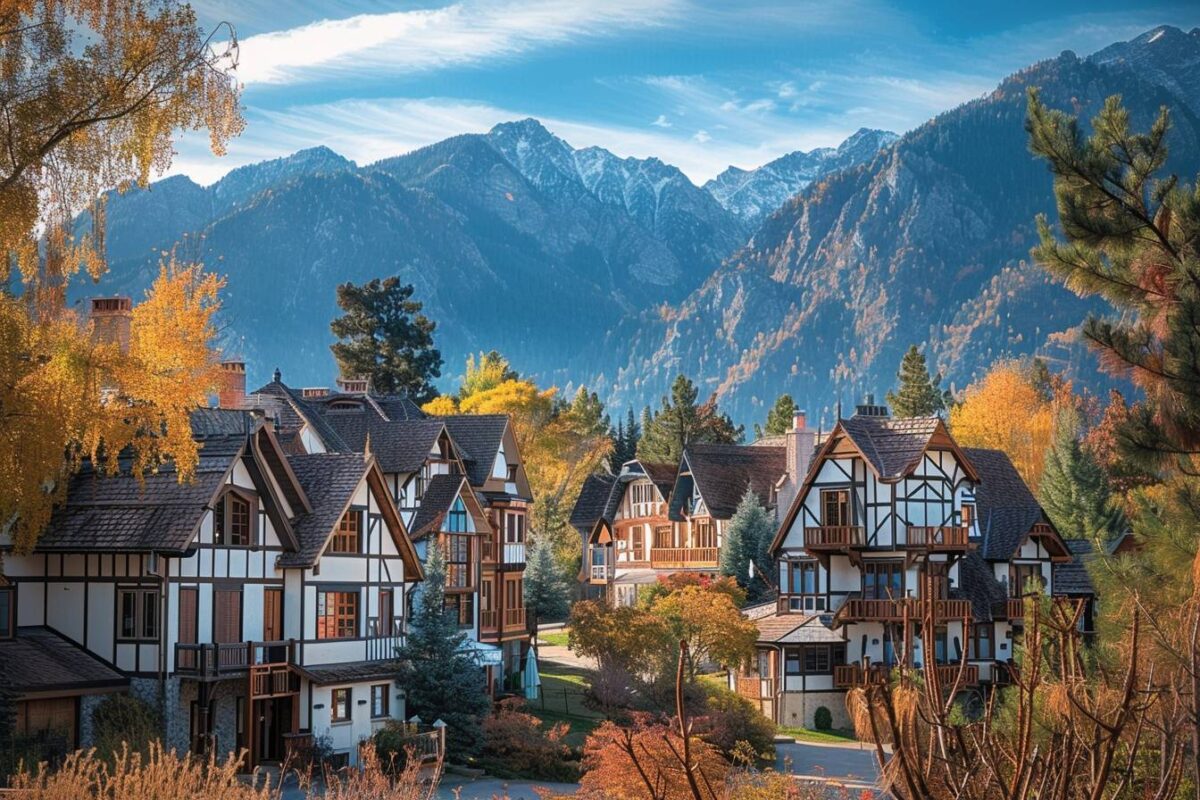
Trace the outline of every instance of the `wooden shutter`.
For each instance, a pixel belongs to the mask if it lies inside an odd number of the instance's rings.
[[[379,598],[379,621],[378,634],[384,636],[388,636],[392,635],[393,623],[393,595],[392,590],[381,590]]]
[[[282,589],[278,587],[267,587],[264,591],[263,641],[282,641]]]
[[[241,628],[241,589],[215,589],[214,594],[213,633],[214,641],[218,643],[233,643],[242,641]]]

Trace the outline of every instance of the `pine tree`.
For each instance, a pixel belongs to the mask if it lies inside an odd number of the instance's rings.
[[[445,561],[442,549],[435,540],[429,540],[425,576],[405,644],[398,652],[400,667],[398,684],[406,693],[407,705],[406,713],[420,715],[427,724],[439,719],[447,724],[447,752],[458,758],[476,754],[482,745],[482,718],[489,713],[491,702],[487,693],[484,672],[475,655],[464,647],[469,637],[458,628],[457,619],[445,609]]]
[[[1100,466],[1084,452],[1080,442],[1082,431],[1082,416],[1076,408],[1068,407],[1059,414],[1052,446],[1047,452],[1039,489],[1040,502],[1059,532],[1067,538],[1091,540],[1101,544],[1118,534],[1124,526],[1124,516],[1112,505],[1108,482]]]
[[[919,351],[916,345],[911,345],[902,359],[898,375],[899,386],[895,392],[888,392],[887,401],[896,417],[926,417],[944,412],[946,408],[944,393],[938,388],[941,378],[940,374],[931,378],[928,369],[925,356]]]
[[[775,532],[774,524],[752,487],[748,487],[725,529],[720,557],[720,574],[734,577],[747,592],[747,597],[752,601],[769,596],[774,587],[774,567],[768,551]]]
[[[776,436],[784,434],[792,427],[797,408],[793,398],[788,394],[782,394],[777,399],[767,415],[765,426],[755,425],[755,437],[759,439],[769,436]]]
[[[433,333],[437,325],[421,313],[422,303],[412,300],[414,286],[402,284],[397,276],[381,280],[376,278],[363,285],[343,284],[337,287],[337,303],[345,313],[331,322],[331,331],[340,340],[330,346],[343,378],[368,377],[374,389],[382,393],[405,393],[417,403],[426,403],[438,395],[432,381],[439,377],[443,361],[439,352],[433,345]]]
[[[715,394],[704,404],[697,404],[698,390],[691,380],[679,374],[672,385],[671,396],[662,398],[661,407],[643,427],[641,439],[637,446],[637,457],[651,462],[677,464],[681,458],[684,447],[691,442],[731,443],[741,442],[744,428],[735,425],[728,416],[718,411]]]
[[[535,634],[542,619],[556,620],[566,618],[570,604],[570,589],[562,572],[555,560],[551,543],[535,540],[530,544],[524,575],[524,600],[529,626]]]

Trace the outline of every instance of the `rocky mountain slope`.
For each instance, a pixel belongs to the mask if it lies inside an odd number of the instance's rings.
[[[1052,284],[1039,269],[1026,263],[1038,212],[1054,212],[1048,169],[1029,155],[1023,125],[1027,87],[1039,86],[1047,103],[1089,118],[1110,94],[1122,94],[1136,124],[1145,127],[1164,103],[1173,109],[1173,168],[1191,179],[1200,167],[1200,109],[1192,76],[1200,51],[1200,32],[1162,28],[1084,59],[1068,52],[1009,77],[992,94],[945,113],[913,131],[863,165],[820,179],[764,222],[746,247],[733,256],[681,305],[625,329],[633,353],[611,382],[618,403],[657,396],[679,369],[701,377],[739,419],[756,419],[780,391],[790,391],[812,413],[827,412],[840,396],[848,403],[864,391],[882,392],[891,386],[901,354],[910,343],[931,342],[934,363],[959,388],[999,356],[1038,353],[1078,359],[1078,350],[1058,348],[1056,334],[1073,328],[1093,305]]]
[[[849,168],[871,160],[877,152],[900,138],[894,132],[861,128],[837,147],[818,148],[807,152],[796,151],[752,170],[746,170],[731,166],[703,186],[722,206],[750,224],[757,226],[767,216],[818,178],[836,171]]]

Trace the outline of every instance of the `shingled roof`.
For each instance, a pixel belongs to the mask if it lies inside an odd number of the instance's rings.
[[[586,478],[571,514],[569,523],[584,535],[590,535],[594,526],[604,513],[613,487],[616,482],[616,477],[608,474],[593,474]]]
[[[1054,594],[1071,596],[1094,595],[1095,591],[1087,569],[1087,562],[1095,555],[1095,549],[1091,541],[1070,539],[1066,543],[1074,558],[1069,562],[1052,564],[1052,585]]]
[[[1036,499],[1006,454],[998,450],[967,447],[966,452],[979,473],[980,483],[975,492],[976,508],[982,541],[982,556],[988,560],[1009,560],[1035,524],[1047,520]]]
[[[883,479],[897,479],[911,471],[918,463],[942,423],[939,417],[898,418],[865,416],[855,416],[841,421],[842,430],[852,440],[875,471]]]
[[[278,564],[283,567],[306,567],[315,564],[331,535],[351,503],[354,493],[367,472],[369,464],[360,453],[322,453],[288,456],[288,462],[308,497],[313,511],[296,519],[294,527],[299,546],[299,551],[281,554]]]
[[[846,640],[823,623],[820,617],[793,613],[785,614],[775,614],[750,619],[759,630],[758,643],[808,644],[840,643]]]
[[[377,459],[382,470],[388,473],[412,473],[417,471],[428,458],[445,426],[437,419],[402,420],[392,421],[381,418],[373,408],[354,411],[328,411],[323,413],[324,420],[335,430],[351,451],[363,453],[369,436],[370,451]]]
[[[0,666],[13,691],[20,695],[53,690],[66,693],[103,689],[118,689],[128,686],[129,679],[77,644],[46,627],[22,627],[17,629],[14,638],[0,640]]]
[[[494,463],[502,445],[504,433],[508,425],[508,416],[503,414],[460,414],[440,417],[450,432],[463,457],[468,477],[472,486],[479,487],[486,483],[492,471]]]
[[[724,519],[731,518],[747,489],[752,489],[764,507],[772,505],[772,489],[786,471],[786,448],[756,445],[747,446],[728,444],[689,444],[684,451],[685,464],[709,512],[713,517]]]
[[[192,480],[181,483],[173,464],[168,463],[139,480],[133,476],[129,459],[121,459],[119,474],[111,476],[98,474],[89,461],[70,479],[65,502],[55,509],[50,525],[40,538],[37,547],[38,551],[135,552],[155,551],[178,554],[186,550],[196,533],[207,509],[220,488],[223,478],[247,445],[246,433],[234,435],[213,435],[200,442],[199,460]]]
[[[1007,599],[1007,593],[1004,585],[997,580],[991,565],[975,550],[969,550],[959,563],[959,580],[953,594],[971,601],[973,619],[979,623],[993,620],[993,611],[997,604],[1002,603]]]
[[[426,486],[421,498],[419,507],[411,524],[410,537],[415,541],[423,538],[430,533],[436,531],[440,522],[464,489],[468,494],[472,491],[463,475],[438,474],[432,477]]]

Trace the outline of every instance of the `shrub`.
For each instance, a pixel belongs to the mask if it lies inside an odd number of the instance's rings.
[[[100,757],[111,761],[127,744],[130,751],[145,754],[149,752],[151,744],[161,736],[161,727],[158,713],[151,705],[135,697],[124,694],[111,694],[92,711],[93,736],[94,744]]]
[[[573,761],[571,749],[562,741],[569,731],[569,725],[561,722],[544,731],[538,718],[523,711],[524,703],[520,698],[511,698],[500,702],[495,714],[483,721],[484,743],[481,764],[492,774],[502,778],[524,778],[538,780],[573,782],[579,779],[579,766],[577,761]]]
[[[331,735],[326,733],[309,737],[304,743],[293,746],[290,752],[291,766],[301,772],[307,772],[322,773],[331,763],[334,754]]]
[[[824,706],[819,706],[814,713],[814,727],[819,731],[828,731],[832,729],[833,722],[831,710]]]
[[[735,760],[735,753],[746,751],[746,747],[738,747],[739,743],[745,743],[760,760],[773,759],[775,752],[774,743],[775,727],[751,701],[723,687],[709,686],[702,716],[696,720],[696,731],[702,739],[715,747],[729,760]]]

